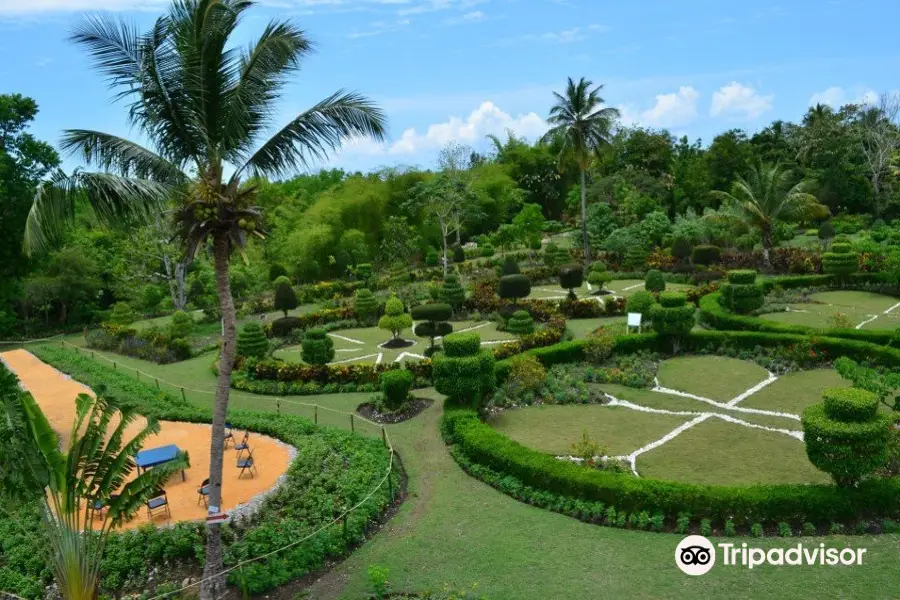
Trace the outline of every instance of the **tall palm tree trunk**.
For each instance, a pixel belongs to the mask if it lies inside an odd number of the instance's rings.
[[[586,169],[582,167],[581,172],[581,223],[584,253],[584,263],[583,268],[586,273],[591,262],[590,257],[590,250],[586,218]]]
[[[772,228],[771,223],[763,223],[761,227],[761,232],[763,251],[764,262],[767,267],[771,267],[771,251],[773,247]]]
[[[230,379],[235,355],[236,335],[236,318],[234,304],[230,287],[229,264],[229,244],[226,234],[220,234],[214,240],[214,262],[217,292],[223,323],[223,338],[220,356],[213,414],[212,435],[210,450],[209,497],[209,506],[222,508],[222,481],[224,450],[224,430],[229,397]],[[207,524],[206,560],[203,573],[204,583],[201,589],[201,600],[215,600],[225,594],[225,582],[223,577],[212,577],[223,570],[223,560],[220,523]]]

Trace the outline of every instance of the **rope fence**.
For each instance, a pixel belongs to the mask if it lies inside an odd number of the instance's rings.
[[[395,450],[384,426],[356,414],[342,411],[315,403],[307,403],[276,397],[246,394],[230,391],[229,398],[243,398],[256,401],[267,400],[276,402],[279,415],[281,403],[309,408],[313,410],[313,421],[319,425],[319,412],[330,413],[349,418],[349,427],[352,432],[357,432],[357,423],[368,425],[380,431],[383,442],[389,453],[389,463],[382,478],[374,488],[361,500],[330,521],[324,524],[308,535],[262,555],[244,560],[216,574],[188,584],[179,588],[150,598],[149,600],[159,600],[201,585],[205,582],[222,577],[251,563],[261,561],[310,540],[327,529],[339,523],[343,523],[346,529],[346,518],[366,503],[387,483],[392,502],[395,498],[395,491],[391,479],[395,458]],[[149,381],[154,381],[158,390],[164,385],[181,391],[182,398],[187,401],[186,392],[215,395],[215,391],[198,389],[179,385],[133,367],[123,365],[101,353],[79,347],[64,340],[59,340],[62,348],[70,347],[80,355],[88,355],[94,360],[102,359],[112,364],[115,370],[128,374],[132,370],[137,380],[141,380],[141,374]],[[51,338],[16,342],[0,342],[5,343],[23,344],[51,341],[61,336],[55,336]],[[19,598],[8,593],[7,597]],[[4,597],[0,591],[0,600]]]

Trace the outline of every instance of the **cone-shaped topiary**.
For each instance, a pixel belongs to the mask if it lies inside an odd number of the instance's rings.
[[[852,246],[846,242],[833,242],[830,252],[826,252],[822,254],[822,269],[824,273],[833,275],[842,278],[854,273],[858,270],[858,254],[852,251]]]
[[[402,301],[394,295],[386,301],[385,309],[385,313],[378,322],[378,327],[392,333],[392,339],[398,339],[404,329],[411,327],[413,322],[411,316],[404,312],[404,307]]]
[[[282,310],[286,318],[289,311],[298,307],[298,300],[295,291],[289,282],[281,281],[276,284],[275,290],[274,305],[277,310]]]
[[[371,324],[378,311],[378,303],[373,293],[368,288],[362,288],[357,291],[355,296],[354,307],[356,312],[362,321],[366,324]]]
[[[316,328],[307,331],[302,340],[302,351],[301,356],[304,362],[311,365],[324,365],[332,361],[335,355],[334,345],[332,339],[328,337],[324,329]]]
[[[520,274],[521,271],[517,262],[512,256],[507,256],[502,266],[501,271],[501,275],[505,275]]]
[[[728,282],[721,286],[723,305],[736,313],[748,313],[764,306],[765,298],[762,286],[756,283],[757,272],[753,270],[735,270],[728,273]]]
[[[802,424],[807,454],[811,463],[821,470],[831,475],[837,485],[845,487],[853,487],[866,475],[880,468],[887,460],[891,421],[889,417],[878,413],[878,397],[869,391],[853,388],[831,388],[823,391],[823,403],[809,406],[802,415]]]
[[[647,272],[645,279],[645,290],[649,292],[661,292],[666,290],[666,284],[661,271],[654,269],[652,269]]]
[[[522,335],[530,334],[534,332],[534,322],[532,317],[527,311],[519,310],[514,313],[507,323],[506,330],[511,333]]]
[[[514,274],[501,277],[499,282],[498,295],[505,300],[513,300],[514,305],[520,298],[526,298],[531,292],[531,283],[527,276],[520,274]]]
[[[454,312],[458,311],[462,306],[465,301],[465,290],[460,284],[456,275],[448,274],[445,279],[440,294],[441,300],[452,307]]]
[[[647,265],[648,253],[646,249],[639,245],[634,245],[627,250],[623,264],[625,268],[631,271],[640,271],[645,269]]]
[[[559,279],[561,288],[568,290],[568,295],[570,299],[578,299],[574,290],[581,287],[583,283],[583,273],[582,266],[571,264],[562,266],[559,271]]]
[[[269,344],[264,331],[260,325],[255,321],[251,321],[244,325],[238,335],[236,350],[237,355],[247,357],[264,358],[268,351]]]
[[[553,242],[549,242],[546,246],[544,250],[544,261],[545,265],[551,268],[555,267],[557,264],[558,253],[557,255],[558,246]]]
[[[494,389],[496,378],[494,371],[495,361],[492,351],[480,348],[480,337],[476,332],[451,334],[444,339],[444,351],[436,354],[433,359],[432,370],[435,387],[438,392],[448,396],[448,400],[459,405],[478,407],[486,395]]]
[[[381,374],[379,381],[384,406],[390,411],[395,411],[401,408],[408,399],[414,382],[414,378],[411,372],[405,369],[401,368],[387,371]]]

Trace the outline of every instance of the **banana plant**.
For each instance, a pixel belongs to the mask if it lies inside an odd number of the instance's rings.
[[[159,432],[159,423],[150,418],[130,440],[126,439],[128,427],[140,417],[133,410],[101,395],[95,398],[83,393],[75,399],[76,416],[72,426],[67,451],[60,450],[60,439],[30,393],[17,391],[2,394],[4,422],[1,427],[12,435],[4,441],[13,461],[0,467],[0,489],[10,498],[22,501],[37,501],[43,504],[42,514],[48,537],[48,564],[57,582],[61,596],[67,600],[95,600],[99,593],[101,561],[106,543],[112,530],[129,520],[162,486],[172,474],[188,466],[188,456],[183,452],[174,460],[131,477],[136,468],[134,457],[149,436]]]

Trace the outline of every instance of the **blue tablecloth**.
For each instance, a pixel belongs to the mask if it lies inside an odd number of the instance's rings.
[[[181,450],[174,444],[142,451],[137,453],[135,457],[135,462],[138,468],[144,470],[166,463],[175,459]],[[182,469],[182,476],[184,481],[186,475]]]

